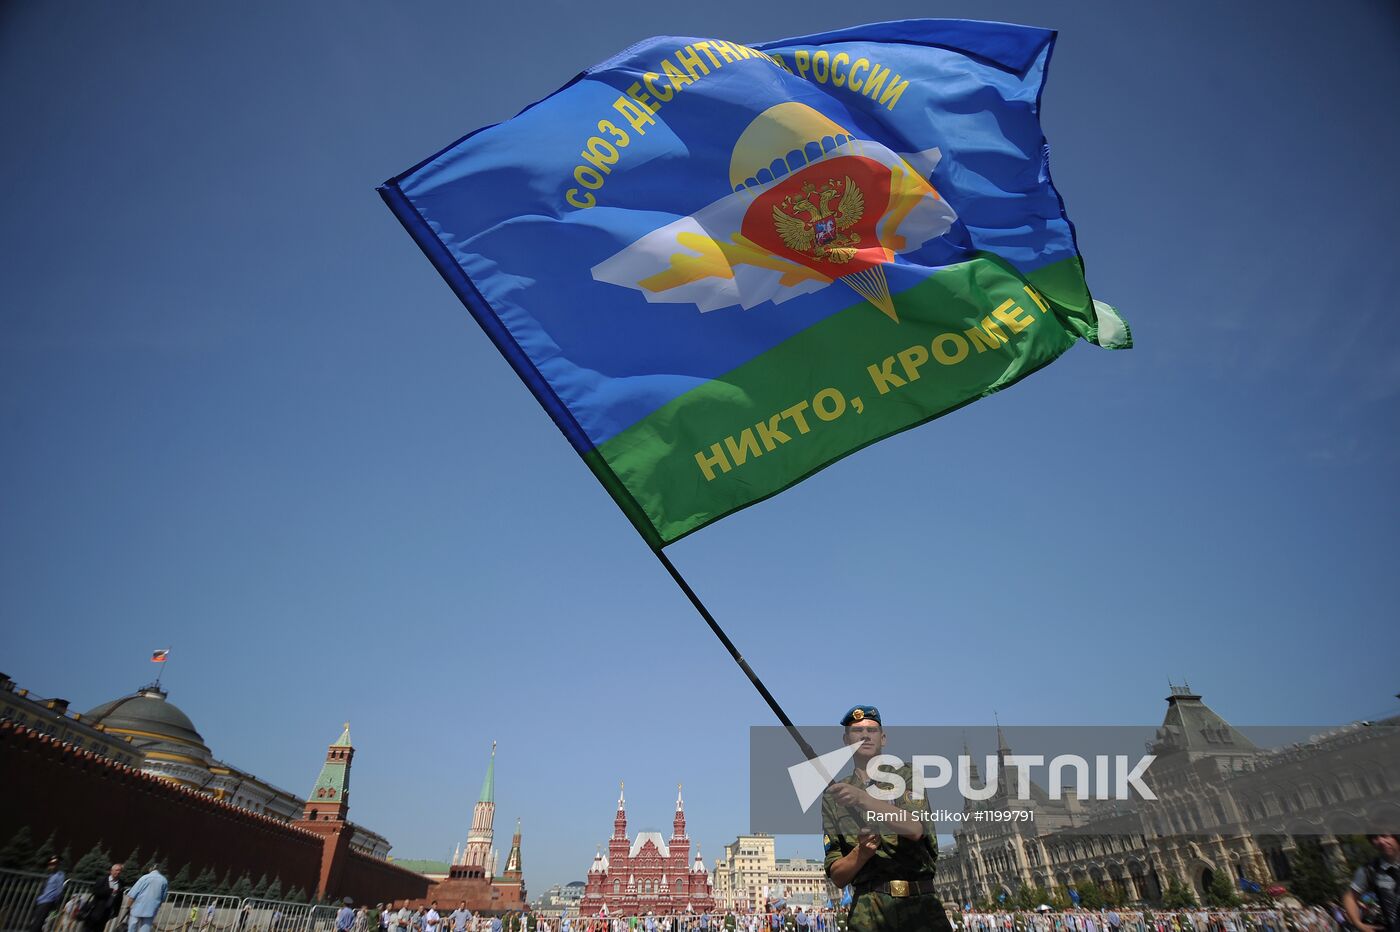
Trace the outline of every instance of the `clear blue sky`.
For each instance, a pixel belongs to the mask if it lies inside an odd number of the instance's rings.
[[[1400,551],[1400,360],[1394,342],[1400,16],[1392,4],[881,3],[716,1],[689,5],[555,2],[6,4],[0,12],[0,478],[0,668],[34,690],[88,708],[147,682],[151,648],[173,647],[166,683],[219,757],[303,793],[345,718],[357,744],[351,817],[390,836],[398,856],[446,856],[464,836],[491,740],[498,740],[498,843],[521,815],[530,890],[582,877],[625,778],[634,826],[668,830],[675,782],[685,781],[690,823],[709,860],[746,825],[747,728],[771,717],[605,494],[374,194],[374,186],[475,127],[503,119],[629,43],[653,33],[763,40],[882,18],[965,15],[1061,29],[1043,108],[1055,177],[1078,229],[1092,288],[1130,319],[1139,348],[1120,354],[1083,346],[1016,388],[849,458],[785,494],[686,540],[669,551],[797,721],[829,723],[855,700],[878,703],[892,721],[934,723],[1129,723],[1159,721],[1168,678],[1186,679],[1236,723],[1333,723],[1395,710],[1394,559]]]

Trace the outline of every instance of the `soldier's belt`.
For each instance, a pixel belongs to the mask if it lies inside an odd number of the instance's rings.
[[[935,881],[932,877],[914,881],[896,880],[873,884],[853,884],[853,890],[858,895],[870,892],[883,893],[896,897],[903,897],[935,893]]]

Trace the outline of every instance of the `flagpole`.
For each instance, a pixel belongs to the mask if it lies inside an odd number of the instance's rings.
[[[661,548],[653,546],[652,551],[716,636],[782,724],[808,760],[816,758],[817,753],[800,733],[782,708],[736,647],[692,588],[665,554]]]

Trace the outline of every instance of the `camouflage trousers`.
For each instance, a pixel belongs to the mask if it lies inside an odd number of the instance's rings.
[[[951,926],[941,902],[937,896],[930,894],[901,897],[895,897],[885,893],[867,892],[858,895],[849,907],[847,932],[919,932],[951,932]]]

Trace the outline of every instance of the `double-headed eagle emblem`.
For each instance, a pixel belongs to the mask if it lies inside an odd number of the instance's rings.
[[[783,242],[790,249],[815,259],[844,264],[855,257],[860,239],[859,234],[846,231],[859,222],[865,210],[864,195],[848,175],[840,182],[830,178],[819,188],[809,182],[804,184],[800,192],[790,195],[772,209],[775,227]],[[785,212],[783,208],[809,214],[806,220]],[[839,196],[834,212],[828,204]]]

